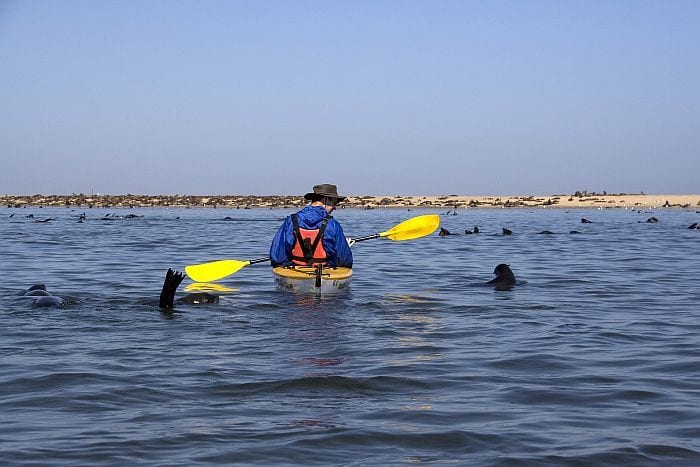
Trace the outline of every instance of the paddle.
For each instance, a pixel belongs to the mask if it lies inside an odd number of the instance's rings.
[[[419,238],[430,234],[438,228],[440,220],[438,215],[420,215],[404,221],[390,229],[380,233],[354,239],[354,242],[360,242],[372,239],[384,237],[394,241],[404,241]],[[269,256],[252,260],[237,260],[231,259],[186,266],[185,271],[188,276],[196,282],[212,282],[235,273],[247,265],[269,261]]]

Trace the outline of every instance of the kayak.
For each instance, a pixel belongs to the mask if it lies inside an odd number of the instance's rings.
[[[277,284],[280,288],[296,292],[307,293],[318,293],[325,294],[337,292],[349,287],[352,274],[352,269],[343,267],[329,268],[319,268],[304,266],[291,266],[287,267],[277,267],[273,268],[273,273]]]

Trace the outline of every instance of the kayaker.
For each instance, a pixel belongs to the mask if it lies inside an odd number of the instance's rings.
[[[274,237],[270,249],[271,266],[312,265],[320,264],[330,267],[352,267],[353,260],[349,242],[346,238],[339,222],[330,215],[337,204],[347,198],[338,194],[336,185],[328,184],[321,184],[313,187],[313,192],[305,194],[304,199],[311,201],[308,205],[298,212],[287,217]]]

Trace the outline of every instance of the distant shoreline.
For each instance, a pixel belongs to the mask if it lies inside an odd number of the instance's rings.
[[[364,209],[385,208],[439,208],[443,209],[480,208],[629,208],[700,208],[700,195],[619,194],[578,193],[574,195],[547,195],[543,196],[529,195],[494,195],[490,196],[478,195],[404,196],[349,196],[343,207]],[[307,204],[302,195],[267,196],[237,195],[209,196],[205,195],[190,196],[171,195],[81,195],[8,195],[0,197],[0,203],[9,208],[45,206],[49,207],[108,208],[181,207],[218,208],[298,208]]]

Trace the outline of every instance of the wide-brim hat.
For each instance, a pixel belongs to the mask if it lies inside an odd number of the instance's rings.
[[[323,197],[335,198],[339,201],[346,199],[346,196],[342,196],[338,194],[336,185],[330,184],[321,184],[313,187],[313,192],[308,193],[304,195],[304,199],[311,200],[319,199]]]

